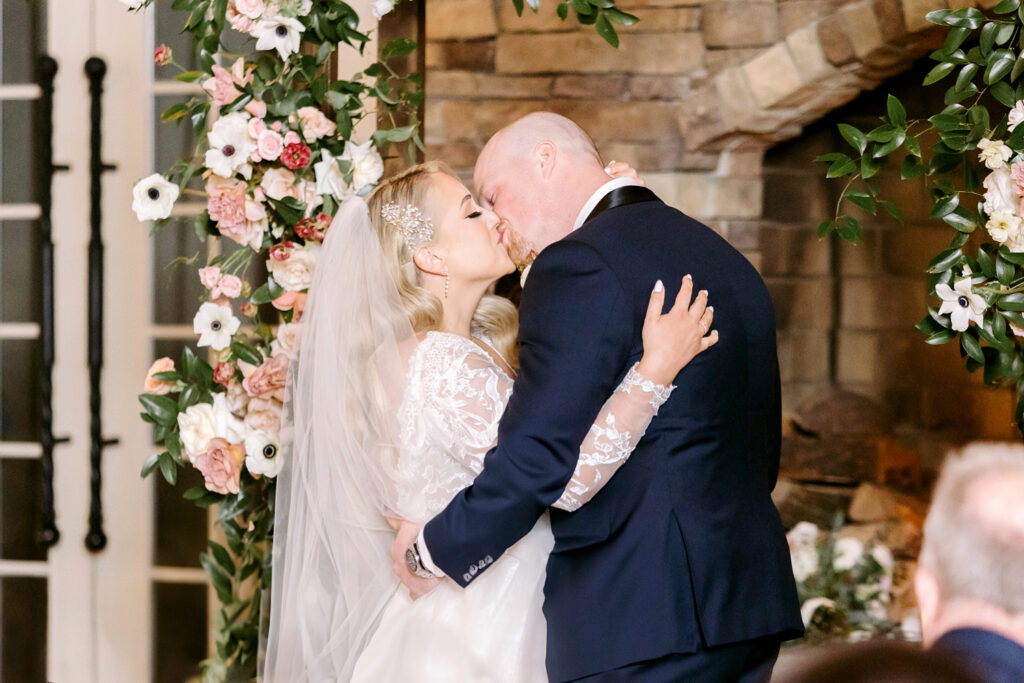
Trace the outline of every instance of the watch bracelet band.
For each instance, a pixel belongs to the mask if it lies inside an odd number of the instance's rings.
[[[413,574],[422,578],[437,578],[434,573],[428,570],[423,564],[418,545],[418,541],[414,540],[407,549],[406,554],[406,558],[407,566]]]

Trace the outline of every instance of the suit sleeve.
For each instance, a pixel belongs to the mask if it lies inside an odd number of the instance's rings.
[[[531,530],[542,512],[561,496],[576,467],[581,444],[626,364],[633,339],[633,317],[626,309],[626,298],[617,277],[590,245],[567,240],[548,247],[535,262],[522,298],[520,317],[520,368],[511,398],[499,426],[497,446],[486,455],[483,470],[470,487],[457,494],[448,507],[426,525],[423,536],[433,563],[464,587]]]

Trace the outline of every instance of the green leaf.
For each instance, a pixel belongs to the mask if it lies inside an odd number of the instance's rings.
[[[512,0],[514,8],[518,16],[522,16],[522,13],[524,8],[524,4],[523,0]]]
[[[900,177],[904,180],[922,177],[925,172],[924,166],[919,158],[909,154],[904,160],[901,166]]]
[[[857,167],[856,163],[846,155],[842,155],[842,157],[833,162],[826,174],[826,178],[833,178],[848,175],[856,171]]]
[[[959,194],[953,194],[951,195],[942,197],[936,200],[930,213],[930,218],[941,218],[953,212],[959,206]]]
[[[991,84],[1002,79],[1007,75],[1011,73],[1016,58],[1009,50],[1003,49],[998,49],[993,52],[989,59],[984,78],[985,84]]]
[[[879,199],[878,204],[897,221],[902,225],[904,224],[904,220],[902,212],[898,205],[892,201],[884,199]]]
[[[211,579],[211,581],[221,603],[230,603],[233,599],[233,594],[231,580],[214,562],[210,555],[206,554],[202,554],[199,559],[201,564]]]
[[[944,62],[931,69],[922,83],[926,86],[931,85],[939,81],[949,74],[954,69],[955,65],[950,62]]]
[[[597,18],[595,26],[598,34],[610,45],[615,48],[619,48],[619,40],[615,30],[611,23],[602,10]]]
[[[162,113],[161,118],[162,122],[171,122],[183,118],[190,110],[189,106],[183,102],[170,107]]]
[[[951,249],[937,255],[928,265],[926,271],[932,273],[941,273],[951,269],[959,263],[962,259],[963,255],[960,249]]]
[[[1001,246],[998,251],[1000,257],[1009,262],[1018,265],[1024,265],[1024,253],[1018,252],[1012,252],[1005,246]]]
[[[867,136],[857,128],[851,125],[841,122],[838,126],[839,131],[843,138],[855,149],[863,155],[868,143]]]
[[[263,359],[260,353],[250,346],[241,341],[235,341],[230,344],[230,349],[233,355],[238,359],[255,366],[259,366],[263,364]]]
[[[976,29],[980,27],[985,20],[984,15],[978,10],[974,8],[957,9],[945,17],[945,24],[952,27],[962,27],[972,29]]]
[[[146,478],[156,469],[160,462],[160,454],[154,454],[145,461],[141,471],[141,477]]]
[[[268,281],[254,291],[250,297],[250,302],[258,305],[268,303],[284,294],[285,290],[274,281],[272,276],[268,276]]]
[[[979,268],[981,272],[986,278],[991,279],[996,278],[996,273],[995,264],[991,256],[984,249],[979,250],[977,259]]]
[[[1010,77],[1011,82],[1015,82],[1020,76],[1024,71],[1024,52],[1022,52],[1015,62]]]
[[[850,216],[839,216],[836,222],[838,235],[844,240],[853,244],[859,244],[862,238],[862,230],[859,221]]]
[[[974,219],[961,207],[942,217],[942,220],[959,231],[965,233],[973,232],[977,227]]]
[[[953,339],[957,334],[951,330],[941,330],[943,331],[936,332],[932,334],[925,340],[927,344],[935,345],[939,345],[947,343]]]
[[[858,190],[851,190],[846,193],[846,198],[852,203],[871,214],[876,216],[877,210],[876,202],[873,196],[866,192]]]
[[[176,464],[168,452],[164,452],[158,455],[159,463],[159,467],[162,475],[169,485],[176,485],[178,469]]]
[[[972,63],[970,63],[963,66],[958,74],[956,82],[954,86],[956,90],[962,90],[968,87],[979,70],[979,66]]]
[[[1003,285],[1009,286],[1012,282],[1014,278],[1016,270],[1016,266],[1002,258],[997,254],[995,261],[996,277],[999,282]]]
[[[960,335],[960,341],[961,347],[970,357],[983,364],[986,360],[978,341],[970,334],[965,332]]]
[[[175,76],[175,80],[182,82],[191,83],[197,82],[206,78],[208,75],[201,71],[194,71],[186,71]]]
[[[568,13],[568,5],[566,2],[562,2],[557,5],[556,10],[557,14],[562,21],[566,20]]]
[[[827,220],[820,223],[817,229],[816,233],[818,238],[822,239],[829,235],[835,228],[835,220]]]
[[[869,155],[865,155],[861,157],[861,176],[866,180],[875,176],[881,168],[885,160],[883,159],[876,159]]]
[[[639,21],[639,18],[635,16],[619,10],[613,7],[609,7],[602,11],[602,15],[606,16],[609,21],[615,24],[626,26],[631,26],[635,24]]]
[[[971,29],[963,27],[949,29],[943,47],[943,51],[947,53],[951,53],[961,46],[964,41],[971,33]]]
[[[915,325],[915,329],[916,329],[924,334],[929,335],[947,328],[947,326],[942,324],[937,321],[930,315],[923,318]]]
[[[415,51],[417,45],[415,41],[409,38],[397,38],[388,42],[382,49],[380,54],[382,59],[389,59],[405,57],[411,54]]]
[[[955,130],[961,127],[963,123],[963,116],[950,113],[941,113],[932,116],[927,120],[939,130],[943,132]]]
[[[997,301],[997,307],[1003,310],[1014,311],[1020,312],[1024,310],[1024,293],[1017,292],[1003,296]]]
[[[172,399],[166,396],[154,394],[141,394],[138,398],[145,410],[155,419],[157,424],[167,427],[175,426],[178,413],[178,407],[176,402]]]
[[[153,373],[153,379],[163,382],[173,382],[180,381],[182,378],[178,372],[172,371],[165,372]]]
[[[1020,0],[1003,0],[992,9],[995,14],[1008,14],[1016,11],[1020,6]]]
[[[899,127],[905,126],[906,122],[906,112],[904,107],[900,101],[896,96],[889,94],[887,98],[887,110],[889,121],[892,125]]]
[[[234,575],[235,571],[235,566],[230,554],[223,546],[213,541],[207,541],[213,556],[216,561],[225,571],[229,576]]]
[[[898,131],[891,140],[881,145],[877,145],[873,155],[874,158],[886,157],[902,145],[905,139],[905,133],[902,131]]]
[[[926,21],[939,25],[945,25],[946,17],[953,11],[948,9],[943,9],[930,12],[925,16]]]
[[[982,27],[979,38],[979,47],[983,55],[988,55],[991,51],[995,44],[996,35],[999,25],[994,22],[989,22]],[[955,30],[966,30],[964,29],[952,29]]]
[[[203,486],[195,486],[188,489],[184,492],[183,497],[186,500],[195,500],[201,498],[207,493],[207,489]]]

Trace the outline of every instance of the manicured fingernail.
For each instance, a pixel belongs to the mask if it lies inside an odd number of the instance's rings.
[[[684,280],[692,280],[692,276],[689,274],[688,274],[684,276]]]
[[[713,313],[714,312],[714,308],[713,306],[709,306],[708,305],[707,310]]]
[[[701,290],[701,294],[706,297],[708,295],[708,291],[706,290]]]
[[[663,291],[664,287],[662,281],[658,280],[655,285],[654,290],[654,292],[659,292]]]

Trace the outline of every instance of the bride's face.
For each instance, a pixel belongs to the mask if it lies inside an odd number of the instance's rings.
[[[436,215],[442,217],[436,224],[433,246],[444,259],[452,280],[472,282],[492,281],[516,270],[503,243],[505,226],[495,213],[478,205],[467,188],[457,178],[444,174],[436,174],[432,181],[431,193]]]

